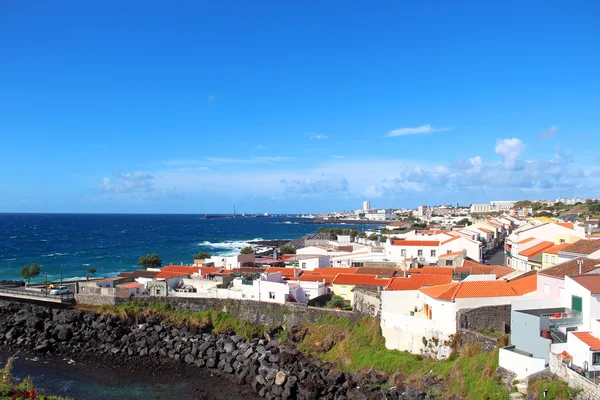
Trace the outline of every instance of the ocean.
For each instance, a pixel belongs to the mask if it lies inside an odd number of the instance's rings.
[[[48,274],[48,280],[65,279],[84,278],[90,267],[96,268],[97,276],[114,276],[121,271],[138,269],[139,256],[157,252],[165,265],[170,264],[192,263],[194,254],[199,251],[207,251],[214,255],[233,253],[255,240],[295,239],[307,234],[314,233],[319,226],[332,227],[341,225],[322,225],[306,224],[306,219],[294,217],[216,218],[205,219],[203,215],[77,214],[0,214],[0,279],[20,279],[19,272],[22,266],[33,262],[41,265],[41,273],[37,280],[42,282]]]

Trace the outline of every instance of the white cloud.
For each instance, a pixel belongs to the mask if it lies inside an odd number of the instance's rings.
[[[500,139],[498,140],[495,148],[495,152],[503,156],[504,166],[507,169],[512,170],[517,168],[520,155],[524,151],[525,147],[521,139],[515,138],[510,139]]]
[[[101,180],[100,189],[106,193],[122,193],[145,192],[149,192],[153,190],[154,176],[151,175],[142,171],[136,171],[129,173],[125,173],[118,171],[113,171],[113,178],[105,177]]]
[[[481,170],[483,163],[481,156],[475,156],[477,157],[469,158],[468,161],[471,166],[471,168],[467,171],[475,173],[479,173]]]
[[[544,131],[540,134],[540,138],[543,140],[545,140],[551,138],[555,136],[559,129],[557,126],[553,126],[548,129]]]
[[[313,140],[321,140],[328,139],[329,137],[329,136],[321,134],[311,134],[310,139]]]
[[[395,129],[391,131],[387,134],[387,137],[392,137],[423,134],[428,134],[436,132],[448,131],[453,128],[434,128],[429,124],[425,124],[418,127],[408,127]]]

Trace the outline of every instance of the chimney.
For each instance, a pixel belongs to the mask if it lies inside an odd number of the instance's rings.
[[[273,257],[275,261],[278,261],[279,259],[279,253],[278,249],[275,249],[273,253]]]
[[[582,271],[583,259],[579,259],[577,262],[579,269],[579,275],[583,274],[582,273]]]

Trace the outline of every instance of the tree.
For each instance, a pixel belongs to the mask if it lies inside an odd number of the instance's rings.
[[[457,225],[467,226],[470,225],[470,222],[468,218],[464,218],[460,220],[457,223]]]
[[[345,302],[343,298],[341,296],[337,295],[333,295],[331,299],[327,302],[326,307],[329,308],[342,308],[345,306]]]
[[[97,271],[96,270],[95,268],[91,267],[88,269],[88,273],[92,275],[95,275]]]
[[[34,263],[23,266],[20,272],[20,276],[27,281],[28,286],[30,282],[30,279],[39,275],[40,273],[40,267],[38,264]]]
[[[379,239],[379,235],[375,234],[377,233],[373,233],[368,236],[368,240],[370,240],[375,241]]]
[[[360,238],[366,238],[366,233],[361,231],[362,232],[358,232],[357,236]]]
[[[210,253],[202,251],[200,251],[194,255],[194,259],[197,260],[201,260],[208,259],[211,257]]]
[[[247,247],[242,248],[240,252],[242,254],[250,254],[254,253],[254,249],[250,246],[245,246]]]
[[[528,200],[521,200],[523,201],[518,201],[514,204],[513,208],[516,209],[530,207],[532,204],[532,202]]]
[[[159,256],[155,253],[151,254],[149,254],[145,256],[141,256],[138,263],[141,267],[145,269],[152,268],[158,268],[162,265],[162,261]]]
[[[286,246],[282,246],[280,249],[281,254],[296,254],[296,249],[293,248],[293,247],[285,245]]]

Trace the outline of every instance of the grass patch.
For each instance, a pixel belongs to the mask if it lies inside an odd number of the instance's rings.
[[[409,377],[409,381],[418,386],[421,379],[426,376],[445,380],[446,390],[441,396],[457,395],[469,399],[479,399],[498,400],[508,398],[509,394],[496,377],[496,370],[498,366],[498,350],[492,353],[483,353],[480,346],[475,345],[464,348],[461,355],[454,355],[448,359],[439,361],[404,352],[386,349],[385,340],[382,336],[378,320],[366,317],[356,324],[347,319],[342,318],[327,318],[321,323],[309,326],[309,332],[298,346],[299,350],[305,354],[317,357],[325,361],[334,363],[342,370],[350,372],[360,372],[372,368],[390,374],[400,372]],[[328,340],[341,339],[329,348],[320,345]]]
[[[529,382],[528,393],[535,393],[538,398],[542,398],[544,390],[548,390],[546,397],[546,399],[574,399],[579,392],[579,390],[569,388],[567,383],[559,379],[552,379],[545,377],[541,378],[534,378]]]
[[[229,313],[210,310],[198,312],[187,310],[177,310],[172,304],[161,302],[127,302],[118,306],[93,306],[87,305],[77,306],[81,310],[111,315],[134,323],[144,322],[155,317],[172,324],[177,325],[184,325],[194,327],[201,329],[210,329],[215,333],[233,333],[247,338],[260,337],[264,336],[265,326],[255,324],[233,317]]]

